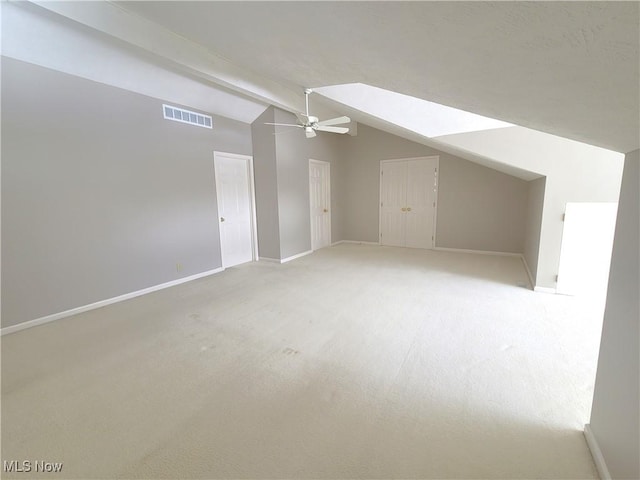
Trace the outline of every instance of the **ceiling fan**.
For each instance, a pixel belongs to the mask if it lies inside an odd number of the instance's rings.
[[[305,134],[307,138],[312,138],[317,135],[316,131],[344,134],[350,131],[348,127],[337,127],[337,125],[348,123],[351,121],[349,117],[343,116],[331,119],[320,121],[318,117],[313,116],[309,114],[309,96],[313,91],[310,89],[304,89],[306,109],[306,113],[297,115],[300,123],[296,124],[272,123],[264,123],[268,125],[284,126],[302,128],[305,130]]]

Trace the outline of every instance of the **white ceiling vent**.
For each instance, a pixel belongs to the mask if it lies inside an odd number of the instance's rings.
[[[164,119],[171,120],[207,128],[212,129],[212,117],[194,112],[175,107],[169,105],[163,104]]]

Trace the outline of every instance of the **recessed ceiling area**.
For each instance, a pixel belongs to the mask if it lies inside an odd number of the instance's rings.
[[[639,148],[639,4],[635,2],[118,2],[120,7],[159,24],[242,67],[293,88],[362,83],[619,152],[627,152]]]
[[[360,83],[316,88],[314,92],[337,102],[368,113],[374,116],[430,138],[438,136],[514,126],[510,124],[496,120],[424,100]]]

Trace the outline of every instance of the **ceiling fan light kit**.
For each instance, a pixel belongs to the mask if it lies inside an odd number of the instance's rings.
[[[309,115],[309,96],[313,91],[310,89],[304,89],[306,113],[297,115],[300,122],[299,124],[291,124],[275,123],[265,122],[266,125],[284,126],[302,128],[304,129],[307,138],[312,138],[316,136],[318,131],[333,133],[344,134],[349,132],[349,127],[340,127],[334,126],[351,122],[350,118],[346,116],[343,116],[321,121],[315,116]]]

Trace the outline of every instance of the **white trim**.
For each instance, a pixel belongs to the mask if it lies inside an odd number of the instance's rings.
[[[531,272],[525,257],[523,254],[520,254],[526,272],[529,280],[530,286],[533,290],[535,287],[535,282],[533,278],[532,272]]]
[[[535,286],[534,289],[535,292],[538,292],[551,294],[555,294],[557,293],[555,288],[547,287]]]
[[[585,424],[584,433],[585,438],[590,451],[592,456],[601,480],[611,480],[611,476],[608,469],[603,455],[600,449],[597,441],[591,429],[590,424]]]
[[[303,252],[280,260],[280,263],[285,263],[296,259],[313,253],[313,250],[310,250]]]
[[[442,247],[434,247],[433,251],[434,250],[439,251],[459,253],[481,254],[484,255],[504,256],[517,257],[522,257],[522,254],[518,253],[506,252],[488,251],[467,249],[463,249]]]
[[[535,281],[523,254],[519,253],[506,252],[488,251],[466,249],[462,249],[441,247],[434,247],[434,250],[439,251],[459,253],[463,253],[487,255],[499,256],[516,257],[520,258],[521,260],[528,278],[530,288],[536,291],[543,291],[537,289],[545,287],[535,287]],[[551,291],[546,293],[555,293],[555,290]]]
[[[363,241],[349,240],[342,240],[332,244],[332,246],[344,243],[347,244],[354,244],[371,245],[375,245],[379,246],[381,244],[378,242]]]
[[[280,259],[271,258],[267,257],[259,257],[259,261],[264,261],[272,263],[281,263]]]
[[[259,260],[273,263],[277,263],[282,264],[296,259],[313,253],[313,250],[309,250],[283,259],[278,259],[266,257],[260,257]]]
[[[61,312],[49,315],[0,329],[0,335],[5,335],[61,319],[74,315],[92,310],[127,300],[163,289],[179,285],[194,280],[221,272],[225,269],[221,267],[219,268],[203,272],[193,275],[143,289],[100,301]]]
[[[257,212],[256,201],[255,188],[254,165],[254,160],[252,155],[249,160],[249,176],[252,216],[251,220],[253,225],[251,225],[253,237],[252,239],[253,243],[253,261],[257,261],[259,258],[259,250],[257,230]]]
[[[439,162],[439,155],[434,157],[436,158],[435,184],[435,190],[434,199],[435,207],[434,205],[433,224],[433,234],[431,246],[433,250],[436,246],[437,230],[437,216],[438,208],[439,186],[439,175],[440,171]],[[429,156],[425,158],[430,158]]]
[[[248,169],[247,173],[248,185],[247,185],[250,203],[250,211],[251,219],[250,224],[252,240],[252,261],[257,261],[259,258],[257,232],[257,226],[255,184],[253,166],[253,157],[248,155],[218,151],[214,151],[214,169],[216,196],[218,209],[216,213],[219,220],[220,216],[219,207],[220,203],[218,183],[218,177],[216,173],[216,158],[221,156],[234,159],[245,161]],[[222,260],[222,230],[219,225],[220,252],[220,256],[223,267],[227,267]]]

